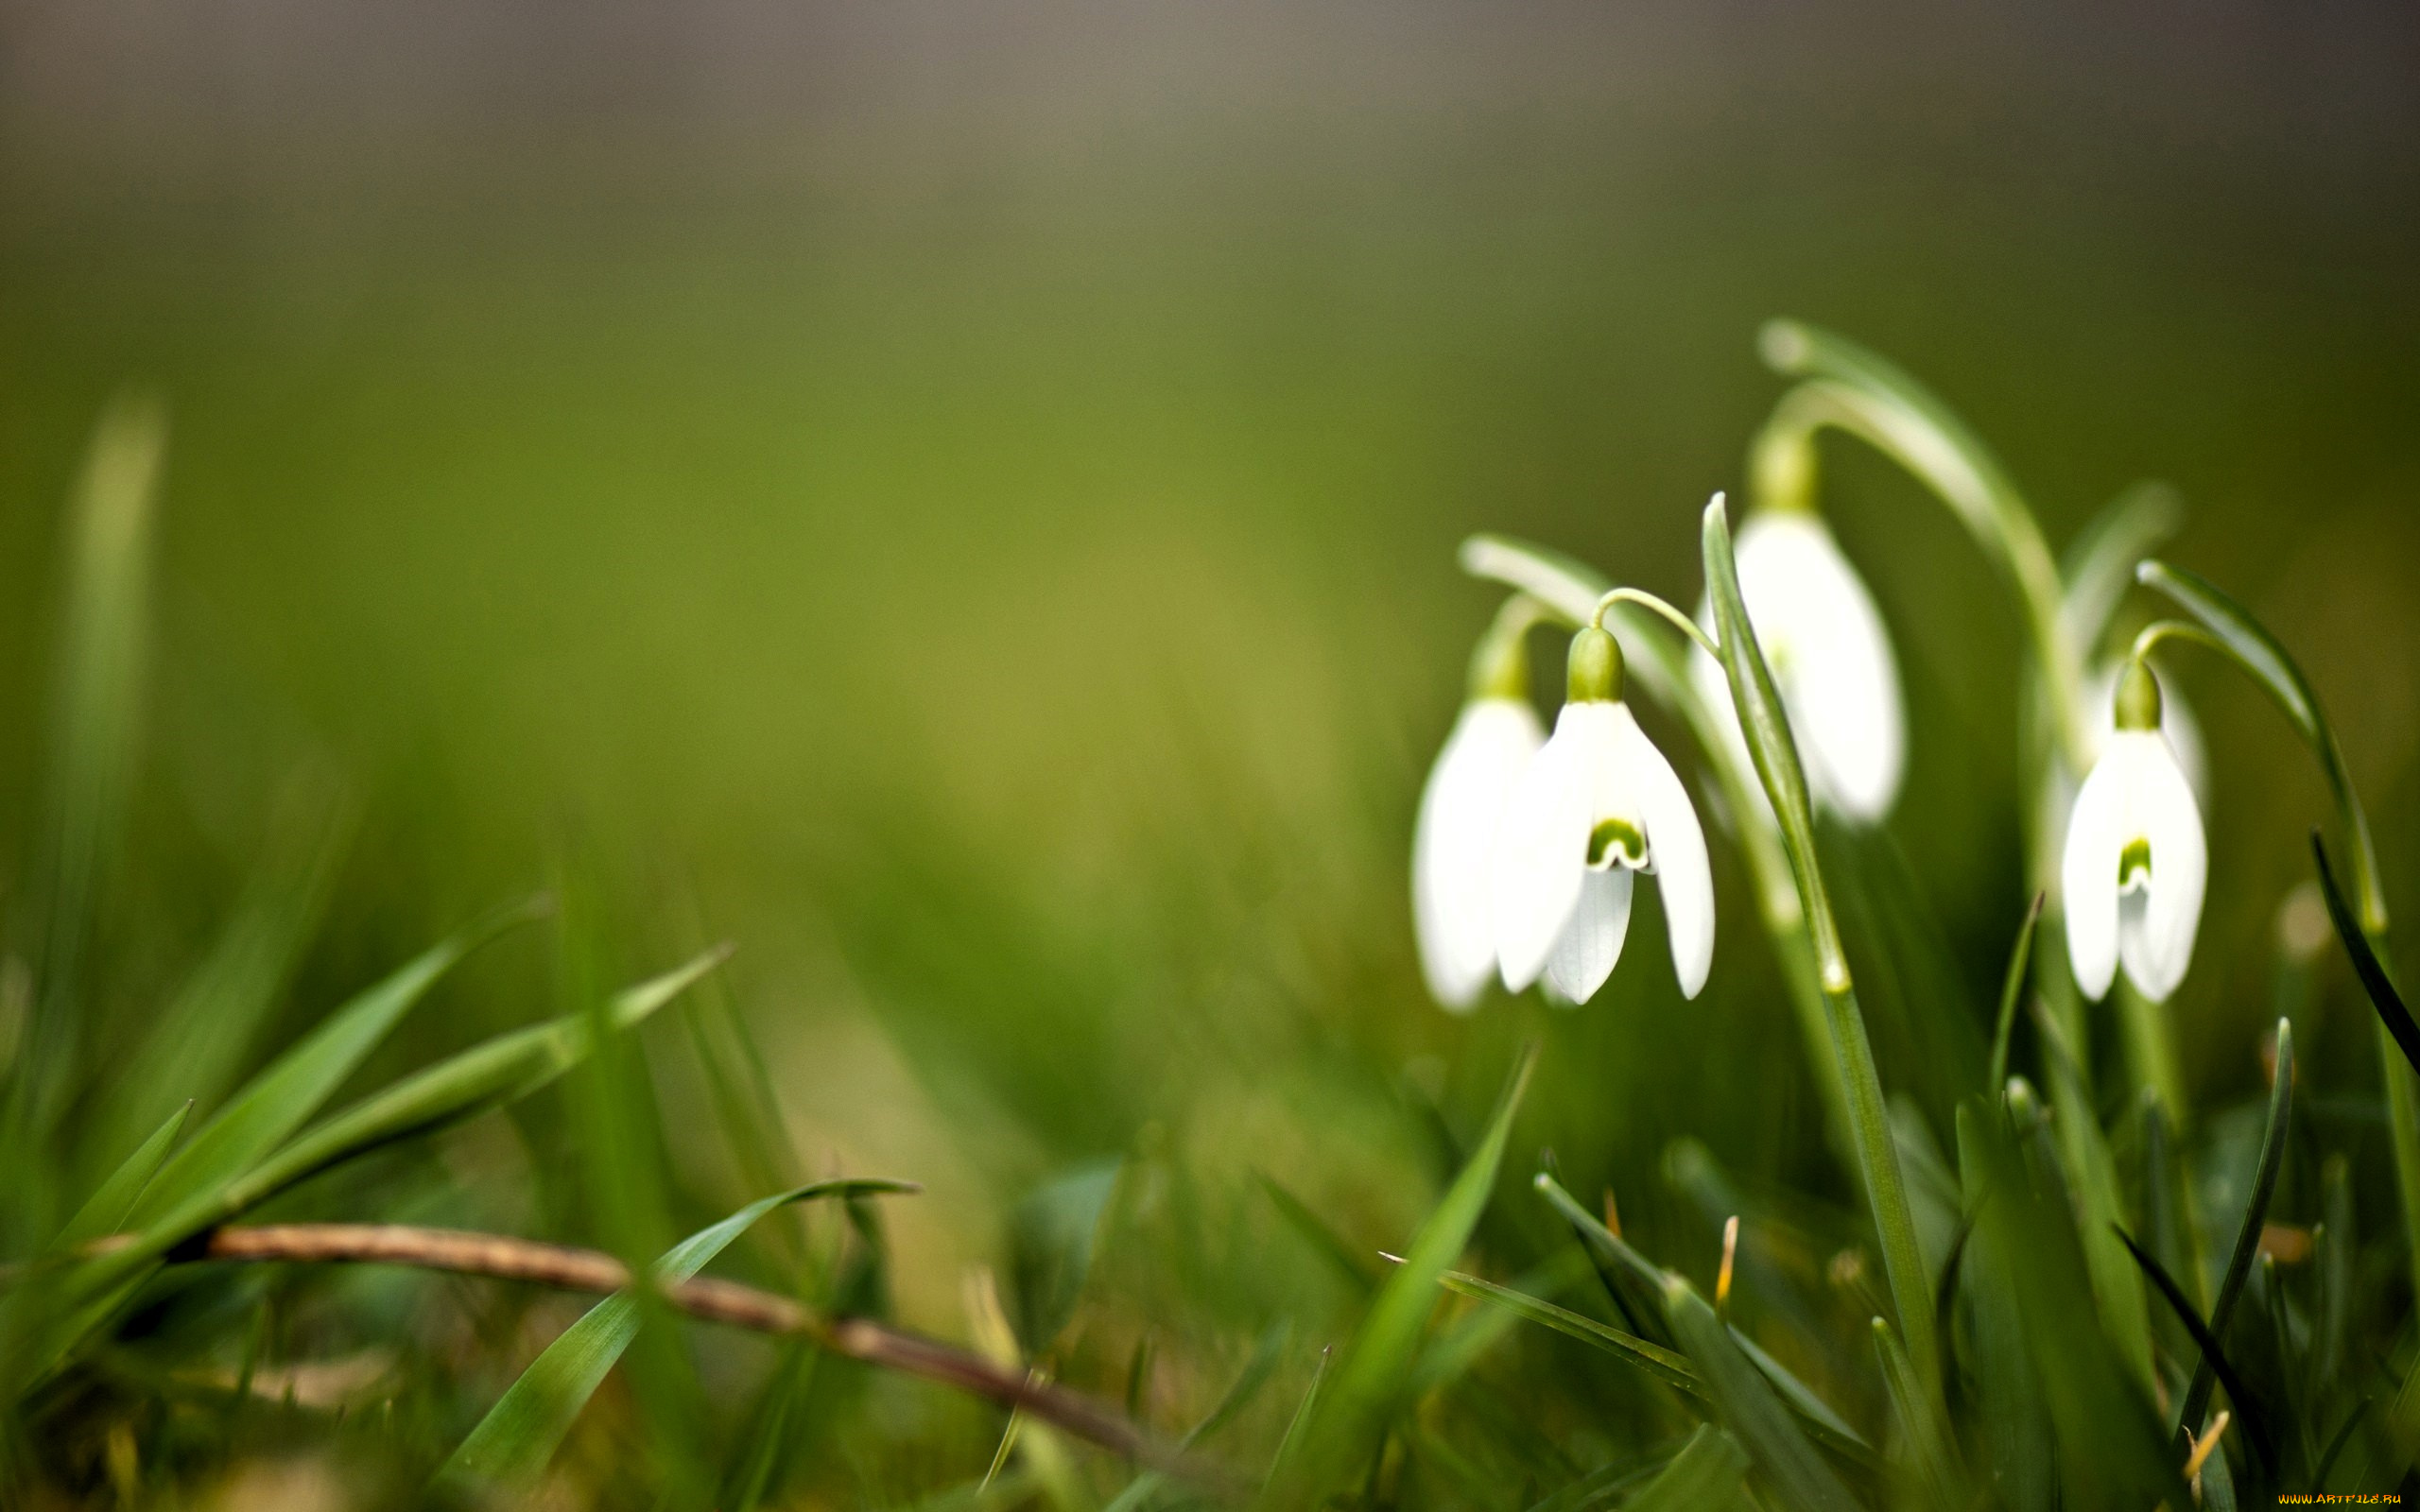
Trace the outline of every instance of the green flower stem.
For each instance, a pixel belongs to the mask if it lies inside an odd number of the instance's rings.
[[[1840,1160],[1854,1173],[1859,1166],[1849,1111],[1799,894],[1778,835],[1761,817],[1756,780],[1726,737],[1720,715],[1698,697],[1686,669],[1686,649],[1663,633],[1649,611],[1620,600],[1605,615],[1616,622],[1626,650],[1629,674],[1653,699],[1687,724],[1712,772],[1748,868],[1761,922],[1772,942],[1810,1069],[1825,1111],[1825,1128]],[[1459,559],[1470,575],[1517,589],[1574,628],[1588,623],[1613,590],[1599,573],[1559,553],[1511,538],[1479,534],[1463,542]]]
[[[1864,440],[1911,472],[1949,507],[2007,577],[2022,610],[2034,657],[2048,679],[2052,725],[2059,747],[2070,768],[2082,773],[2087,747],[2081,720],[2082,654],[2063,627],[2064,594],[2057,563],[2030,508],[1996,457],[1940,401],[1897,367],[1842,338],[1797,322],[1776,319],[1760,333],[1760,350],[1776,371],[1808,380],[1786,394],[1752,444],[1749,471],[1753,503],[1772,507],[1810,507],[1818,472],[1815,440],[1823,429],[1837,429]]]
[[[1750,623],[1739,588],[1722,497],[1719,493],[1704,511],[1703,535],[1704,564],[1733,701],[1754,762],[1780,827],[1805,912],[1858,1158],[1900,1331],[1928,1402],[1940,1400],[1941,1387],[1932,1296],[1867,1033],[1818,864],[1806,784],[1776,686]]]
[[[2136,579],[2179,605],[2199,622],[2157,621],[2138,634],[2131,653],[2138,661],[2166,641],[2177,640],[2210,647],[2263,687],[2308,745],[2329,788],[2348,850],[2358,923],[2391,981],[2394,980],[2388,942],[2389,919],[2368,819],[2351,782],[2337,737],[2306,677],[2286,648],[2241,604],[2199,576],[2155,559],[2139,564]],[[2382,1022],[2372,1024],[2388,1109],[2390,1135],[2412,1285],[2420,1293],[2420,1083]]]
[[[2123,978],[2117,984],[2117,999],[2130,1062],[2136,1070],[2138,1082],[2152,1092],[2173,1126],[2184,1126],[2189,1111],[2173,1024],[2164,1004],[2152,1002]]]

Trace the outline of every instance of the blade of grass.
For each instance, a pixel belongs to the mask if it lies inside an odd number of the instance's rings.
[[[2333,925],[2381,1024],[2412,1070],[2420,1074],[2420,1031],[2384,965],[2349,908],[2332,869],[2323,837],[2315,827],[2309,834],[2319,883]]]
[[[351,825],[349,805],[336,778],[308,767],[291,780],[272,816],[266,851],[213,946],[161,1013],[125,1064],[102,1088],[97,1127],[120,1141],[150,1127],[180,1102],[217,1107],[283,991],[320,918]]]
[[[2207,1360],[2228,1395],[2251,1442],[2273,1476],[2278,1471],[2273,1445],[2266,1421],[2266,1410],[2235,1367],[2173,1276],[2146,1250],[2120,1228],[2118,1237],[2150,1281],[2166,1300],[2204,1359]]]
[[[1179,1440],[1179,1451],[1189,1451],[1211,1436],[1240,1414],[1253,1400],[1274,1371],[1293,1332],[1290,1322],[1281,1320],[1262,1332],[1251,1356],[1212,1410]],[[1165,1473],[1147,1469],[1108,1503],[1103,1512],[1140,1512],[1168,1482]],[[1140,1416],[1130,1405],[1129,1418]]]
[[[1255,1180],[1280,1216],[1317,1253],[1326,1260],[1364,1296],[1377,1289],[1381,1280],[1378,1267],[1364,1257],[1360,1248],[1344,1240],[1319,1213],[1266,1172],[1254,1170]]]
[[[1728,1330],[1685,1279],[1668,1272],[1664,1282],[1668,1320],[1694,1364],[1720,1420],[1746,1451],[1763,1484],[1783,1504],[1807,1512],[1857,1512],[1857,1500],[1810,1440],[1762,1373],[1737,1347]]]
[[[596,1304],[544,1350],[493,1405],[441,1469],[437,1484],[448,1492],[460,1496],[485,1485],[517,1491],[534,1485],[585,1404],[638,1333],[642,1314],[635,1295],[623,1291]],[[913,1191],[910,1184],[872,1178],[818,1182],[764,1198],[677,1244],[655,1263],[651,1273],[657,1285],[674,1284],[691,1279],[761,1217],[780,1207],[804,1200]]]
[[[1885,1387],[1921,1480],[1935,1505],[1949,1508],[1973,1505],[1975,1500],[1940,1412],[1924,1399],[1912,1365],[1886,1320],[1876,1316],[1871,1325]]]
[[[2104,1330],[2147,1399],[2155,1391],[2149,1307],[2139,1276],[2113,1233],[2124,1218],[2115,1161],[2097,1116],[2091,1079],[2079,1049],[2085,1030],[2082,1000],[2064,974],[2053,973],[2037,1004],[2043,1056],[2055,1115],[2048,1121],[2048,1131],[2068,1191],[2079,1211],[2080,1235],[2095,1306]]]
[[[1996,1099],[2007,1081],[2010,1040],[2028,972],[2034,937],[2047,895],[2039,890],[2032,897],[2016,936],[2003,979],[1990,1055],[1985,1091]]]
[[[2013,1478],[2029,1485],[2054,1462],[2070,1507],[2138,1510],[2166,1501],[2172,1509],[2191,1504],[2167,1429],[2097,1324],[2091,1290],[2064,1194],[2037,1188],[2015,1133],[1983,1101],[1972,1100],[1959,1109],[1960,1159],[1977,1222],[1968,1269],[1980,1345],[1995,1349],[1994,1366],[1984,1374],[1988,1423],[1996,1400],[2020,1431],[2039,1401],[2056,1429],[2057,1453],[2020,1437],[1996,1450],[1993,1468],[2005,1493]],[[2039,1390],[2022,1390],[2004,1351],[2020,1349]],[[2010,1450],[2042,1456],[2037,1463],[2005,1458]],[[2054,1183],[2058,1170],[2053,1157],[2044,1173]]]
[[[248,1081],[162,1169],[131,1219],[136,1227],[147,1227],[182,1203],[209,1194],[246,1173],[310,1117],[442,976],[475,949],[508,928],[536,916],[529,905],[520,905],[441,942],[331,1013],[322,1025]]]
[[[2223,1340],[2251,1269],[2279,1173],[2291,1115],[2294,1056],[2290,1022],[2280,1019],[2276,1033],[2275,1068],[2268,1116],[2254,1181],[2233,1251],[2212,1306],[2208,1332],[2213,1341]],[[2178,1432],[2198,1435],[2212,1392],[2217,1383],[2215,1349],[2204,1349],[2181,1403],[2176,1423]]]
[[[1312,1506],[1342,1474],[1366,1458],[1394,1409],[1435,1303],[1438,1279],[1461,1253],[1491,1194],[1516,1109],[1537,1057],[1534,1045],[1524,1049],[1477,1149],[1412,1241],[1402,1265],[1381,1285],[1336,1367],[1336,1379],[1294,1454],[1288,1455],[1266,1497],[1278,1506]]]
[[[63,1252],[119,1230],[146,1188],[159,1170],[192,1109],[190,1101],[171,1114],[129,1155],[71,1218],[50,1246],[54,1253]]]
[[[1702,1425],[1666,1469],[1624,1505],[1624,1512],[1748,1512],[1755,1506],[1745,1487],[1750,1457],[1730,1435],[1711,1425]]]

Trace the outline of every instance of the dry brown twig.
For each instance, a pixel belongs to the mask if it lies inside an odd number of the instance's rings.
[[[1182,1452],[1092,1399],[945,1344],[860,1317],[823,1318],[791,1297],[726,1280],[700,1277],[662,1289],[666,1303],[688,1315],[770,1334],[804,1338],[830,1352],[992,1400],[1155,1469],[1215,1485],[1229,1479],[1214,1467]],[[197,1260],[389,1264],[540,1284],[568,1291],[601,1294],[623,1290],[631,1281],[627,1266],[607,1252],[480,1232],[406,1225],[303,1223],[219,1227],[184,1253]]]

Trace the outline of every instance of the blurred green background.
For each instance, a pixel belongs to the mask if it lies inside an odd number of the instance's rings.
[[[1758,321],[1788,313],[1851,334],[1931,382],[2011,464],[2056,543],[2135,479],[2172,482],[2191,512],[2173,557],[2237,590],[2301,653],[2340,724],[2403,913],[2420,906],[2420,24],[2401,9],[1808,7],[896,5],[486,8],[15,1],[0,8],[0,875],[27,873],[66,496],[100,406],[130,385],[170,409],[143,767],[104,922],[95,1023],[125,1035],[193,969],[303,782],[340,779],[357,824],[273,1041],[474,911],[574,869],[596,879],[624,975],[734,937],[733,991],[767,1051],[803,1159],[928,1185],[892,1211],[901,1315],[959,1336],[960,1268],[1002,1255],[1004,1213],[1040,1180],[1149,1142],[1212,1172],[1274,1171],[1372,1248],[1402,1239],[1436,1191],[1438,1123],[1466,1139],[1524,1036],[1547,1053],[1515,1147],[1555,1146],[1582,1193],[1608,1183],[1693,1267],[1712,1230],[1665,1203],[1667,1143],[1696,1134],[1731,1166],[1838,1194],[1774,976],[1730,857],[1712,988],[1682,1014],[1651,911],[1607,995],[1572,1015],[1498,1000],[1464,1022],[1426,1002],[1411,959],[1406,872],[1410,810],[1493,597],[1455,573],[1455,542],[1481,527],[1527,534],[1692,603],[1697,515],[1781,388],[1753,352]],[[1840,446],[1825,499],[1896,632],[1912,707],[1911,782],[1891,828],[1979,1019],[2022,900],[2014,798],[2015,620],[1975,550],[1912,482]],[[2213,890],[2193,975],[2175,1005],[2199,1095],[2254,1089],[2279,906],[2325,799],[2283,723],[2242,684],[2198,664],[2182,674],[2214,751]],[[486,958],[406,1031],[398,1065],[550,1009],[550,951],[524,940]],[[683,1181],[737,1201],[677,1029],[647,1040]]]

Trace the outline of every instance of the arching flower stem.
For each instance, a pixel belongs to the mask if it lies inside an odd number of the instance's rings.
[[[1825,429],[1838,430],[1865,441],[1910,471],[1952,510],[2009,581],[2025,622],[2031,651],[2047,680],[2055,745],[2070,769],[2080,774],[2089,764],[2081,715],[2082,656],[2062,627],[2064,595],[2057,563],[2031,509],[1996,458],[1940,402],[1893,364],[1834,335],[1793,321],[1774,320],[1759,335],[1767,363],[1784,374],[1807,380],[1785,394],[1752,444],[1748,467],[1752,501],[1768,508],[1810,508],[1818,474],[1816,438]]]
[[[1680,629],[1708,654],[1720,660],[1720,649],[1718,644],[1694,621],[1668,601],[1647,591],[1628,586],[1617,586],[1600,596],[1589,619],[1590,626],[1602,627],[1607,610],[1618,604],[1634,604],[1660,616]]]
[[[2392,980],[2394,974],[2388,945],[2389,919],[2368,819],[2351,782],[2339,741],[2305,675],[2285,647],[2243,606],[2200,576],[2153,558],[2138,565],[2135,578],[2193,615],[2193,622],[2159,620],[2138,633],[2129,654],[2137,662],[2166,641],[2176,640],[2209,647],[2265,689],[2309,747],[2330,790],[2347,847],[2358,923]],[[2420,1083],[2382,1022],[2374,1024],[2413,1287],[2420,1291]]]

